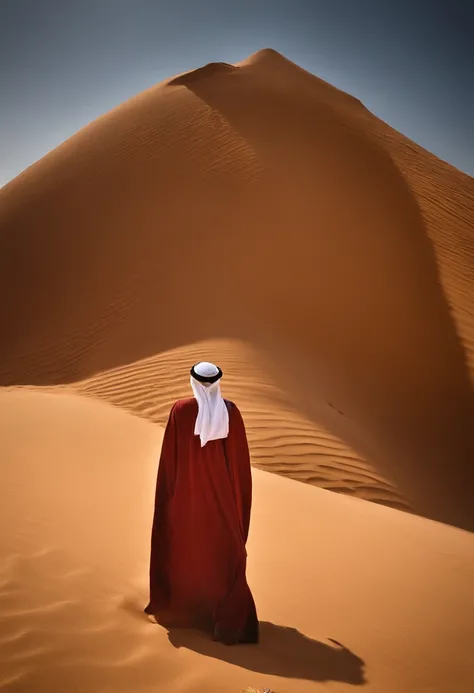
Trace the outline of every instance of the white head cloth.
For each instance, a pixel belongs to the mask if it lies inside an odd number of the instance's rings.
[[[201,443],[201,447],[205,446],[208,441],[226,438],[229,432],[229,415],[227,407],[223,398],[222,398],[219,379],[213,383],[205,383],[201,382],[191,375],[191,384],[193,392],[198,404],[198,413],[195,425],[194,434],[200,436]],[[195,365],[193,370],[198,375],[204,378],[213,378],[219,374],[219,368],[213,364],[208,362],[202,362]]]

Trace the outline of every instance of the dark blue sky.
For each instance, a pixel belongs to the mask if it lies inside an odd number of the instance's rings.
[[[235,62],[264,47],[272,47],[315,74],[361,99],[372,112],[441,158],[474,176],[474,0],[218,0],[0,0],[0,186],[90,121],[131,96],[165,78],[212,61]]]

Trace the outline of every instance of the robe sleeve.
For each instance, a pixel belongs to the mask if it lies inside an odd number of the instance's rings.
[[[169,586],[167,576],[169,536],[168,518],[169,514],[169,503],[173,496],[177,467],[177,444],[176,405],[174,405],[170,413],[163,439],[159,463],[155,496],[155,503],[151,542],[150,571],[150,604],[148,608],[151,613],[155,613],[165,605],[169,596]]]
[[[244,542],[247,542],[249,532],[252,500],[252,478],[249,448],[243,419],[239,410],[235,405],[231,405],[231,414],[230,453],[230,457],[235,494]]]

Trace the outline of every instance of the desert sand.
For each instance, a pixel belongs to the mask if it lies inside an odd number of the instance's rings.
[[[308,73],[274,51],[263,50],[235,66],[218,62],[165,81],[95,121],[0,190],[0,284],[5,298],[0,345],[1,474],[0,581],[0,690],[30,693],[60,691],[239,691],[249,685],[284,692],[347,690],[361,684],[367,691],[471,693],[474,689],[473,387],[474,359],[474,181],[382,123],[357,100]],[[149,529],[162,429],[173,400],[187,394],[189,365],[206,357],[224,368],[223,391],[240,405],[247,425],[254,470],[255,499],[249,550],[249,577],[263,623],[261,646],[226,649],[194,633],[170,633],[149,623],[140,613],[147,597]]]
[[[0,594],[0,690],[12,691],[177,691],[234,693],[250,685],[271,687],[280,693],[325,690],[345,691],[362,684],[367,691],[471,692],[473,677],[472,647],[474,634],[474,555],[472,534],[407,514],[255,470],[254,513],[249,548],[249,575],[263,623],[261,645],[229,648],[189,631],[170,633],[147,622],[141,611],[147,592],[147,561],[157,453],[162,433],[158,427],[106,404],[69,393],[55,394],[20,390],[4,391],[0,396],[2,457],[2,474],[9,484],[0,513],[3,528]]]

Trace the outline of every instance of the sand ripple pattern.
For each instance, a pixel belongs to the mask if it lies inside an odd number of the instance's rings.
[[[165,425],[171,405],[177,398],[190,396],[189,369],[194,362],[211,359],[219,363],[225,372],[223,383],[224,395],[235,401],[241,409],[246,422],[253,463],[258,468],[326,489],[351,495],[401,509],[409,509],[408,504],[397,490],[346,445],[321,427],[317,426],[294,408],[285,398],[283,391],[254,365],[253,351],[240,341],[221,341],[205,342],[173,350],[149,359],[101,374],[76,384],[73,388],[81,394],[94,396],[161,425]]]
[[[193,320],[189,289],[202,277],[196,270],[217,246],[225,261],[216,263],[223,283],[231,266],[240,270],[251,254],[235,242],[248,228],[253,243],[258,229],[268,227],[273,235],[260,238],[260,250],[268,261],[268,247],[280,246],[289,228],[307,243],[308,254],[320,252],[322,235],[314,247],[304,235],[304,220],[321,212],[322,199],[313,209],[314,180],[327,181],[333,163],[338,174],[333,199],[350,198],[353,179],[344,180],[347,157],[367,155],[367,161],[382,166],[378,148],[387,151],[414,195],[436,255],[441,281],[464,348],[471,379],[474,375],[474,180],[427,152],[375,117],[359,101],[304,71],[273,51],[262,51],[239,65],[213,64],[155,86],[91,124],[0,191],[0,228],[3,293],[9,297],[2,325],[8,338],[0,344],[0,380],[3,385],[68,383],[67,388],[110,402],[153,422],[164,425],[172,401],[189,393],[187,373],[191,363],[205,357],[218,361],[226,371],[225,392],[240,405],[246,420],[255,466],[311,484],[399,508],[409,507],[395,487],[345,443],[297,411],[274,382],[255,366],[251,349],[237,341],[197,342],[212,333]],[[281,190],[294,201],[278,229],[279,214],[270,205]],[[283,136],[296,121],[310,137],[294,155],[298,136],[288,144]],[[338,321],[329,315],[326,328],[338,348],[346,336]],[[281,128],[272,129],[273,104],[281,109]],[[258,267],[258,285],[267,286],[265,268]],[[278,178],[270,165],[285,161]],[[303,257],[290,283],[297,286]],[[345,417],[330,400],[326,407]],[[318,167],[308,153],[319,152]],[[366,135],[378,144],[372,153]],[[227,84],[227,100],[217,98]],[[333,143],[323,158],[325,139]],[[242,98],[235,101],[233,84]],[[170,302],[180,306],[179,318]],[[172,348],[192,340],[191,346]],[[36,261],[40,250],[45,263]],[[235,240],[227,247],[225,236]]]
[[[81,566],[65,551],[49,546],[35,552],[10,555],[0,568],[0,692],[33,693],[40,691],[67,691],[71,693],[109,691],[112,680],[115,691],[125,692],[134,690],[137,684],[137,666],[140,671],[140,691],[156,691],[156,681],[165,667],[170,677],[179,677],[179,656],[173,663],[157,649],[158,641],[167,642],[166,633],[153,629],[145,619],[132,619],[121,594],[112,594],[108,591],[101,592],[100,582],[94,572]]]

